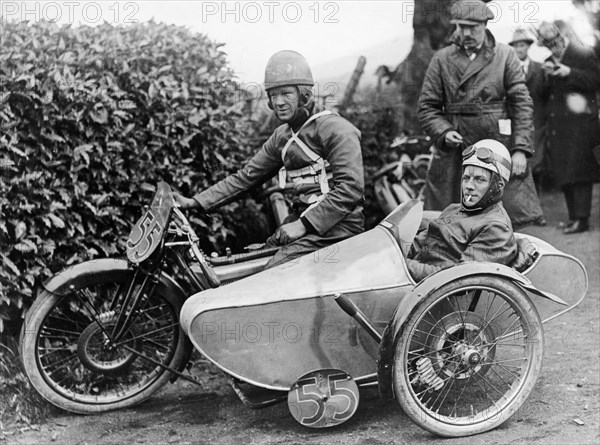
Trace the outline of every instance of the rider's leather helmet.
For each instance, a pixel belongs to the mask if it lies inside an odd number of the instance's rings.
[[[283,50],[274,54],[267,63],[265,71],[265,88],[268,92],[272,88],[289,85],[301,85],[314,86],[314,83],[311,70],[306,60],[302,55],[295,51],[289,50]]]
[[[297,86],[300,96],[300,106],[305,106],[310,100],[312,96],[311,88],[314,84],[312,73],[307,61],[300,53],[290,50],[282,50],[271,56],[265,69],[265,78],[264,85],[268,95],[271,89],[283,86]],[[272,108],[270,97],[267,105]]]
[[[484,139],[466,148],[463,152],[463,169],[470,165],[477,166],[492,172],[490,184],[486,192],[479,202],[473,206],[466,204],[461,195],[461,201],[463,209],[467,211],[476,211],[487,207],[500,201],[502,197],[505,185],[509,181],[511,172],[511,157],[507,148],[501,143],[495,140],[489,139]]]

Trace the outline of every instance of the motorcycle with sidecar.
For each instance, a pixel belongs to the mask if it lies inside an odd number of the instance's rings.
[[[353,417],[360,399],[360,387],[378,386],[383,397],[395,397],[409,417],[423,428],[440,436],[464,436],[483,432],[499,426],[520,408],[532,391],[540,371],[544,344],[542,324],[578,306],[587,292],[587,274],[581,262],[535,237],[518,234],[520,262],[511,268],[488,261],[461,264],[441,270],[417,284],[409,274],[404,258],[423,219],[422,205],[416,199],[399,206],[374,229],[274,268],[263,270],[276,249],[257,249],[238,255],[208,256],[199,249],[199,239],[185,215],[174,204],[171,188],[159,182],[154,198],[128,236],[126,259],[98,259],[75,265],[51,277],[27,314],[21,340],[21,358],[32,385],[50,403],[75,413],[94,413],[137,405],[170,380],[193,377],[183,372],[194,348],[226,374],[243,403],[254,409],[287,400],[291,415],[303,425],[319,428],[340,424]]]

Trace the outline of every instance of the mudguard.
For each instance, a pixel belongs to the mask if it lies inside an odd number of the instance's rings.
[[[379,388],[383,399],[393,398],[392,377],[392,364],[394,352],[394,346],[403,329],[410,315],[418,304],[432,292],[444,285],[458,279],[476,275],[494,275],[509,279],[514,282],[525,290],[563,305],[569,305],[556,295],[537,289],[529,279],[510,267],[495,263],[469,262],[443,269],[428,277],[406,294],[396,308],[390,322],[384,332],[379,350],[378,373]]]
[[[76,285],[86,280],[90,276],[100,273],[112,272],[117,274],[129,272],[130,268],[128,263],[125,259],[107,258],[91,260],[71,266],[61,271],[44,282],[43,286],[49,292],[54,294],[63,295],[67,294],[71,285]]]
[[[96,274],[112,273],[118,276],[121,274],[131,273],[133,269],[128,261],[124,259],[108,258],[103,258],[80,263],[65,269],[48,279],[43,285],[48,292],[62,296],[68,294],[70,286],[85,282],[88,278]],[[182,306],[186,299],[186,294],[180,285],[171,277],[163,272],[159,278],[158,291],[165,293],[179,301]],[[188,337],[182,331],[180,335],[184,335],[185,347],[185,358],[182,362],[182,367],[177,371],[182,371],[185,366],[188,362],[193,351],[193,347]]]

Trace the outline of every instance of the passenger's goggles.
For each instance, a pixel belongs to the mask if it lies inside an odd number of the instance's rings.
[[[510,161],[495,153],[490,149],[486,147],[476,147],[475,145],[471,145],[465,149],[462,153],[463,161],[470,158],[474,153],[480,161],[487,163],[492,164],[496,163],[502,166],[510,172],[511,170],[511,166]]]

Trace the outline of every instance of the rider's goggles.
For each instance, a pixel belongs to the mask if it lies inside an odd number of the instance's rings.
[[[476,147],[475,145],[471,145],[465,149],[462,153],[463,161],[475,154],[479,160],[486,163],[493,164],[497,163],[502,166],[510,172],[511,168],[511,165],[509,161],[501,156],[495,153],[490,149],[486,147]]]

